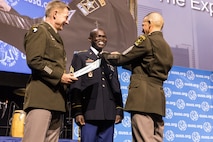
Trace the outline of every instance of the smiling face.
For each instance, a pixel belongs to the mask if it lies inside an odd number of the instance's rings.
[[[105,32],[101,29],[94,29],[90,34],[89,40],[91,43],[92,47],[93,47],[99,51],[99,52],[103,50],[102,49],[106,46],[107,42],[107,38]]]
[[[64,9],[56,11],[55,12],[55,16],[54,14],[55,18],[55,22],[54,20],[55,24],[54,24],[56,29],[59,31],[59,30],[63,30],[64,25],[69,24],[68,18],[69,14],[69,10],[66,8],[64,8]]]
[[[69,15],[69,11],[70,9],[68,5],[63,2],[59,0],[57,0],[49,2],[45,8],[45,21],[49,23],[56,31],[56,32],[60,30],[63,30],[63,28],[65,24],[69,24],[69,18],[68,20]]]

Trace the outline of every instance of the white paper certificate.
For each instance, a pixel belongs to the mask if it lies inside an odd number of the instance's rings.
[[[79,71],[74,72],[74,77],[78,77],[87,73],[96,69],[100,67],[101,61],[101,59],[97,59],[97,60],[85,67],[78,70]]]

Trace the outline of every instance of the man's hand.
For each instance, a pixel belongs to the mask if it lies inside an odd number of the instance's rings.
[[[10,11],[11,7],[12,6],[9,6],[7,2],[4,0],[0,0],[0,10],[6,11]]]
[[[123,119],[120,115],[116,115],[115,124],[121,123],[122,119]]]
[[[74,76],[72,73],[67,73],[69,74],[64,73],[61,78],[61,83],[68,84],[69,84],[77,80],[79,80],[75,77]]]
[[[75,121],[78,126],[82,126],[86,124],[85,123],[84,116],[82,115],[78,115],[75,117]]]
[[[122,54],[116,51],[112,52],[110,54],[114,55],[118,55]]]

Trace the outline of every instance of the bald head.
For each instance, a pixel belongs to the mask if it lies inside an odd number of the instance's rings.
[[[153,13],[149,13],[146,17],[150,22],[150,25],[151,23],[153,27],[159,30],[162,30],[164,23],[163,17],[158,13],[156,12],[151,12]]]
[[[146,15],[144,19],[146,19],[147,22],[148,20],[151,27],[151,31],[148,32],[150,33],[154,31],[161,31],[163,27],[164,23],[163,17],[161,16],[162,15],[156,12],[152,12],[150,13],[147,15]]]

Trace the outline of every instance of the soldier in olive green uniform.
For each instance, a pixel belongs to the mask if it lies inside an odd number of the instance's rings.
[[[58,142],[63,112],[65,112],[65,100],[66,96],[65,91],[66,85],[71,83],[73,79],[74,80],[78,80],[71,74],[65,74],[66,64],[66,57],[64,48],[63,43],[61,38],[57,32],[63,29],[64,24],[68,24],[69,8],[66,4],[60,1],[51,1],[46,7],[45,20],[39,24],[32,27],[26,34],[24,40],[24,44],[26,52],[27,63],[32,72],[30,79],[27,85],[24,103],[24,109],[27,113],[24,133],[23,142]]]
[[[173,64],[173,56],[170,48],[168,44],[164,39],[161,30],[163,26],[164,22],[162,16],[158,13],[153,12],[149,14],[144,18],[142,26],[145,34],[140,36],[135,42],[133,46],[127,50],[122,54],[116,52],[112,52],[111,55],[106,56],[111,63],[115,65],[129,65],[132,72],[129,88],[128,96],[125,107],[125,110],[131,113],[131,118],[133,137],[133,142],[162,142],[163,138],[164,122],[162,118],[165,114],[165,97],[163,87],[163,83],[167,78],[170,70]]]

